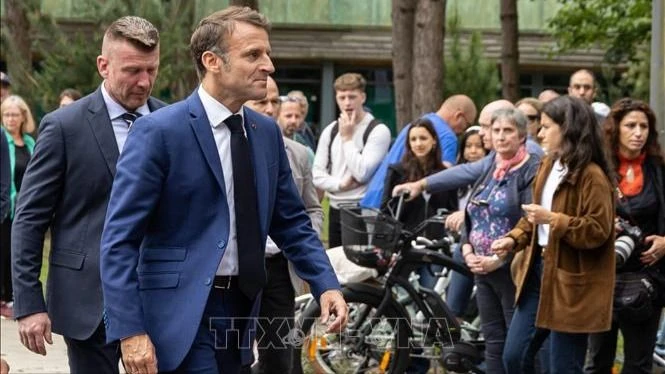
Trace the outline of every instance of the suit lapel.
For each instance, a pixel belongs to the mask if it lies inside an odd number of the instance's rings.
[[[193,130],[198,143],[203,153],[207,163],[213,174],[224,196],[226,191],[221,163],[209,120],[202,105],[198,95],[196,92],[187,99],[190,115],[190,124]]]
[[[119,154],[118,146],[106,106],[102,95],[101,88],[98,88],[91,100],[92,101],[88,109],[89,111],[87,118],[88,123],[91,128],[97,143],[106,162],[110,174],[114,177],[116,172],[116,165]]]

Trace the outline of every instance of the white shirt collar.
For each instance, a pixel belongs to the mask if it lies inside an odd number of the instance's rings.
[[[210,123],[213,128],[219,127],[222,123],[225,120],[232,115],[237,114],[243,118],[243,124],[244,122],[244,112],[242,106],[238,113],[233,113],[223,104],[218,101],[205,90],[202,85],[199,85],[198,92],[201,101]]]
[[[122,115],[128,111],[123,107],[116,101],[111,96],[108,92],[105,87],[105,80],[101,85],[101,89],[103,97],[109,116],[112,121],[118,118]],[[145,115],[150,114],[150,109],[147,102],[135,110],[135,112]]]

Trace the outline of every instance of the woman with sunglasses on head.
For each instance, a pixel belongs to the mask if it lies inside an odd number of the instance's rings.
[[[527,117],[528,123],[528,138],[533,140],[539,143],[537,135],[540,127],[541,110],[542,112],[543,103],[537,99],[532,97],[527,97],[518,101],[514,106],[523,113]]]
[[[588,334],[610,330],[613,291],[614,283],[614,207],[612,179],[613,171],[604,150],[601,132],[590,106],[578,98],[563,96],[546,103],[543,107],[539,137],[547,155],[543,160],[533,183],[533,203],[522,206],[524,216],[509,233],[492,243],[492,250],[501,257],[517,252],[513,265],[516,308],[506,342],[504,361],[506,371],[512,373],[534,373],[534,356],[547,336],[549,357],[548,373],[582,373],[586,351]]]
[[[616,245],[617,273],[638,272],[646,267],[660,272],[665,266],[665,261],[661,261],[665,254],[665,165],[662,149],[659,143],[655,116],[649,105],[639,100],[624,98],[615,102],[604,124],[607,147],[612,153],[618,178],[616,209],[617,221]],[[641,313],[638,318],[615,312],[610,331],[589,335],[589,360],[585,372],[590,373],[610,373],[613,365],[616,351],[618,330],[622,333],[624,354],[623,373],[652,373],[653,353],[662,303],[650,313]],[[657,292],[663,294],[665,290],[658,282],[653,282]]]

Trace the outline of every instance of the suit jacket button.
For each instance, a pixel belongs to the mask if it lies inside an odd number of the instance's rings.
[[[217,247],[220,249],[223,249],[225,247],[226,243],[226,241],[225,240],[221,240],[217,243]]]
[[[205,283],[206,286],[209,286],[211,283],[211,278],[206,278]]]

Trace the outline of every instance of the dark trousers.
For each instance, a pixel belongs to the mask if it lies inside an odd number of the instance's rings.
[[[191,347],[181,365],[172,373],[183,374],[239,374],[242,369],[240,353],[241,344],[251,344],[240,336],[246,329],[251,307],[251,302],[237,287],[226,290],[212,288],[210,292],[200,325]]]
[[[511,279],[509,266],[504,266],[488,274],[475,276],[475,282],[477,289],[477,300],[481,322],[481,330],[486,342],[485,359],[488,373],[504,373],[504,367],[502,357],[507,334],[513,316],[514,306],[515,287]]]
[[[6,218],[0,226],[0,300],[7,302],[13,301],[13,299],[11,272],[11,222],[9,218]]]
[[[341,222],[341,218],[340,209],[336,209],[331,206],[329,209],[328,226],[328,248],[338,247],[342,245]]]
[[[118,366],[121,356],[121,354],[118,342],[107,344],[104,325],[102,321],[91,337],[85,340],[80,340],[64,337],[64,340],[67,346],[67,350],[70,372],[74,374],[100,373],[101,374],[119,374]]]
[[[288,260],[280,253],[266,259],[267,284],[263,289],[256,341],[257,341],[259,361],[258,366],[253,372],[263,374],[291,374],[291,364],[293,352],[293,347],[288,338],[289,333],[294,325],[295,293],[288,271]]]
[[[652,373],[653,360],[652,359],[661,311],[657,309],[650,318],[636,323],[632,321],[623,319],[616,319],[613,323],[610,331],[601,333],[589,334],[588,362],[585,368],[585,373],[611,373],[614,362],[617,345],[617,335],[620,328],[623,338],[624,359],[622,373]]]

